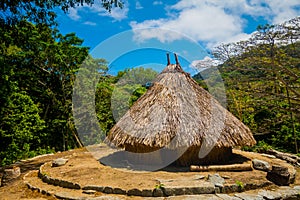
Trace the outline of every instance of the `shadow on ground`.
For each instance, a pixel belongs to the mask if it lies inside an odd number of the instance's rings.
[[[126,151],[118,151],[98,159],[101,164],[115,168],[124,168],[132,170],[145,171],[153,171],[160,170],[170,172],[182,172],[189,171],[189,166],[185,167],[179,166],[176,165],[176,162],[170,162],[170,158],[171,158],[177,155],[172,155],[168,154],[164,157],[160,155],[160,156],[155,158],[151,157],[151,158],[146,155],[148,154],[137,153],[133,153]],[[226,163],[219,163],[219,165],[241,164],[250,161],[250,159],[242,155],[233,153]]]

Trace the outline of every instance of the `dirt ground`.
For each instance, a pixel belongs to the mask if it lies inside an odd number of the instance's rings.
[[[266,172],[259,171],[255,170],[251,172],[188,172],[184,169],[178,170],[182,172],[174,172],[174,168],[169,169],[152,172],[141,172],[125,169],[118,169],[102,165],[85,149],[77,149],[75,150],[59,153],[25,161],[18,164],[21,168],[22,176],[8,185],[0,188],[0,199],[56,199],[54,198],[30,191],[23,182],[22,178],[28,171],[38,169],[40,165],[51,161],[56,158],[68,158],[69,160],[66,165],[59,167],[51,167],[50,164],[45,165],[44,171],[51,177],[54,177],[79,183],[81,185],[101,185],[126,189],[138,188],[141,189],[153,189],[158,182],[158,180],[174,180],[184,178],[192,178],[201,175],[206,176],[210,174],[218,173],[222,176],[226,176],[230,178],[226,180],[226,184],[232,184],[238,181],[244,183],[259,183],[266,180]],[[236,150],[235,153],[240,154],[250,159],[256,158],[262,160],[268,161],[272,165],[277,164],[286,165],[286,163],[277,159],[271,159],[255,153],[247,152]],[[300,184],[300,177],[297,175],[295,184]],[[243,163],[251,162],[251,160],[245,161]]]

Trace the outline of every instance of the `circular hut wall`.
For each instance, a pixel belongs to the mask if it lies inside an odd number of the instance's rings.
[[[155,165],[163,163],[163,160],[171,156],[175,158],[179,157],[173,164],[179,166],[202,165],[221,164],[225,164],[231,160],[232,156],[232,147],[220,147],[222,148],[215,147],[203,158],[200,159],[198,155],[199,155],[200,147],[196,146],[189,147],[183,154],[176,150],[165,149],[161,151],[156,151],[160,149],[156,147],[151,147],[144,145],[140,144],[130,145],[125,145],[125,150],[129,152],[138,153],[134,157],[128,158],[128,160],[137,163],[142,164]],[[154,152],[151,156],[142,153],[149,153]]]
[[[225,164],[228,163],[232,157],[232,148],[230,147],[220,147],[222,148],[215,147],[203,158],[199,158],[199,154],[200,148],[199,146],[191,146],[193,147],[189,147],[185,153],[176,160],[175,164],[179,166],[201,165]]]

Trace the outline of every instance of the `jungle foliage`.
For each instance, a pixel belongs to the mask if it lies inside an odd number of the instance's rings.
[[[85,3],[92,5],[93,1],[82,0],[68,1],[1,1],[0,6],[0,144],[0,165],[7,165],[22,159],[49,152],[61,151],[99,142],[103,140],[110,129],[115,123],[138,98],[147,90],[146,83],[152,82],[157,73],[151,69],[143,68],[128,69],[121,71],[116,75],[109,75],[107,61],[103,59],[96,59],[89,56],[89,48],[82,46],[83,40],[79,38],[73,33],[62,35],[56,27],[54,8],[60,8],[66,12],[70,7],[79,6]],[[300,66],[299,17],[280,25],[266,25],[258,27],[258,31],[248,40],[230,44],[224,44],[216,48],[213,54],[224,63],[218,66],[226,87],[228,109],[251,128],[260,144],[273,146],[283,150],[298,153],[298,147],[300,132]],[[114,7],[123,7],[119,0],[111,1],[102,0],[103,7],[109,11]],[[87,105],[82,102],[78,104],[78,113],[73,111],[74,99],[84,97],[87,101]],[[84,93],[78,93],[74,88],[81,88]],[[82,82],[76,82],[78,76],[82,76]]]
[[[18,0],[16,1],[1,1],[0,6],[0,103],[0,165],[4,165],[12,163],[18,160],[49,152],[65,150],[71,148],[77,147],[81,145],[73,122],[72,109],[72,96],[74,81],[79,68],[87,57],[89,48],[81,46],[83,41],[73,33],[62,35],[56,27],[56,21],[54,9],[59,8],[66,12],[71,7],[79,6],[85,3],[91,5],[94,1],[52,1]],[[102,0],[102,6],[109,11],[115,6],[121,7],[120,1],[110,1]]]
[[[248,40],[235,43],[225,44],[219,46],[214,49],[213,54],[225,63],[218,66],[224,80],[226,86],[228,109],[247,125],[249,126],[258,141],[264,141],[259,144],[267,144],[284,151],[298,153],[299,149],[300,125],[300,16],[279,25],[263,25],[258,27],[256,32]]]

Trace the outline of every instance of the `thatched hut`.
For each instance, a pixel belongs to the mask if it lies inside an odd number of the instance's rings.
[[[202,88],[191,78],[189,74],[184,72],[179,64],[177,56],[175,54],[176,64],[171,64],[168,55],[168,65],[157,77],[153,84],[144,95],[140,97],[110,131],[106,139],[107,142],[121,148],[125,148],[126,151],[138,153],[145,153],[155,151],[163,148],[173,152],[184,149],[184,153],[180,153],[176,162],[182,166],[187,166],[193,164],[214,164],[221,163],[229,159],[232,153],[232,148],[238,146],[253,146],[256,142],[249,128],[218,103],[207,91]]]

